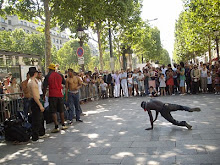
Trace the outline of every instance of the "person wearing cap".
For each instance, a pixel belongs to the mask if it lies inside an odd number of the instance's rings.
[[[21,87],[24,95],[23,102],[23,106],[24,116],[26,120],[28,116],[28,112],[30,107],[30,92],[28,86],[28,82],[30,77],[29,72],[28,72],[26,76],[26,80],[25,80],[21,83]]]
[[[141,106],[144,110],[146,113],[147,111],[150,119],[151,127],[149,128],[144,129],[147,130],[153,130],[153,124],[157,119],[159,113],[168,121],[174,125],[180,126],[184,126],[188,128],[188,129],[192,129],[192,126],[190,125],[185,121],[178,121],[173,118],[171,114],[171,112],[178,111],[178,110],[190,112],[194,112],[196,111],[198,112],[202,110],[199,108],[192,108],[185,106],[174,104],[166,103],[164,104],[163,102],[156,100],[151,99],[151,100],[147,102],[143,101],[141,104]],[[154,120],[152,114],[151,110],[155,110],[156,111],[156,115]]]
[[[65,80],[63,76],[64,75],[58,74],[60,73],[55,72],[56,67],[55,64],[50,64],[48,68],[49,69],[49,73],[47,74],[43,83],[43,98],[45,98],[47,87],[49,87],[49,109],[52,114],[54,123],[55,124],[55,128],[50,132],[55,133],[60,132],[57,119],[57,111],[58,113],[59,111],[61,120],[62,128],[64,130],[68,128],[64,123],[64,103],[62,91],[63,87],[62,84],[65,85]]]
[[[45,130],[43,122],[43,116],[44,108],[41,102],[40,101],[40,96],[39,92],[38,85],[36,78],[38,76],[38,72],[36,69],[36,67],[30,67],[29,70],[30,79],[28,81],[28,87],[30,94],[30,98],[31,96],[30,102],[32,114],[32,141],[36,142],[37,141],[39,140],[39,136],[44,136],[45,134]]]

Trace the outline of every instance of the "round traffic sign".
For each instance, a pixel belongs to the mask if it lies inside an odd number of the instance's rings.
[[[84,54],[84,49],[81,47],[80,47],[77,49],[77,53],[78,57],[82,57]]]

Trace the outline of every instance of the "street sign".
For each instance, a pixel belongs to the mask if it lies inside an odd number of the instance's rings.
[[[84,64],[84,57],[78,57],[78,64],[80,65]]]
[[[81,47],[80,46],[77,50],[77,53],[78,57],[83,57],[84,53],[84,49]]]

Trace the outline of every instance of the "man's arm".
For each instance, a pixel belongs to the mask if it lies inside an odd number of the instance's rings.
[[[156,111],[156,115],[154,121],[152,122],[155,122],[157,120],[159,112]]]
[[[69,78],[67,78],[66,81],[65,88],[66,98],[65,98],[67,103],[68,100],[68,87],[69,89],[68,85],[69,86],[68,82]]]
[[[47,75],[44,80],[43,85],[43,98],[45,98],[45,96],[47,89],[48,85],[48,81],[49,75]]]
[[[144,130],[152,130],[153,128],[153,118],[152,114],[150,110],[148,110],[148,114],[150,119],[151,127],[152,128],[147,128]]]
[[[32,82],[31,84],[31,89],[33,96],[34,101],[36,102],[39,107],[42,113],[44,110],[44,108],[42,104],[41,103],[39,98],[41,97],[37,95],[39,94],[36,92],[38,89],[37,83],[35,86]]]
[[[25,82],[23,82],[21,83],[21,87],[23,91],[23,92],[25,95],[29,93],[28,89],[27,84],[25,86]]]
[[[79,77],[77,77],[78,83],[78,85],[77,89],[80,89],[81,88],[83,83]]]

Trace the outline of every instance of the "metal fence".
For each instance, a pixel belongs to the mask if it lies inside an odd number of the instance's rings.
[[[0,123],[2,123],[7,119],[10,117],[17,116],[19,111],[23,111],[24,107],[23,102],[23,93],[16,93],[12,94],[0,94]],[[88,100],[93,98],[97,100],[98,99],[100,98],[100,94],[99,89],[96,84],[89,84],[87,85],[83,85],[82,88],[81,87],[79,91],[80,97],[80,101]]]
[[[16,93],[12,94],[0,94],[0,123],[4,122],[5,120],[6,119],[13,116],[16,116],[18,111],[23,111],[23,102],[22,95],[24,94],[20,93]]]

